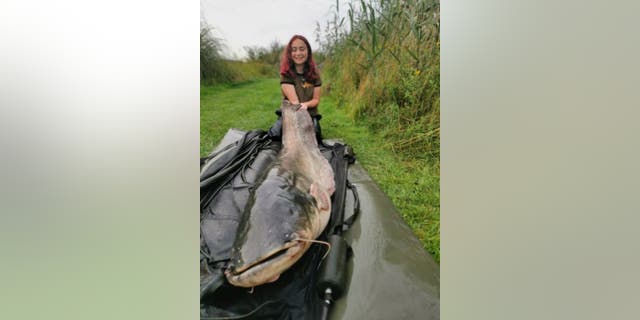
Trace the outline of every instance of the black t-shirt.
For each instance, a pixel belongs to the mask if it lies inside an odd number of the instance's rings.
[[[296,74],[295,78],[290,77],[281,75],[280,82],[282,84],[290,84],[294,85],[295,91],[300,103],[309,101],[313,99],[313,92],[315,87],[319,87],[323,84],[319,76],[315,81],[309,81],[305,79],[303,74]],[[308,109],[310,114],[314,115],[317,114],[317,105],[316,107]],[[283,98],[287,99],[286,98],[283,92]]]

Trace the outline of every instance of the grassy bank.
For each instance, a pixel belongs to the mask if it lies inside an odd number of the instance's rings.
[[[382,133],[371,130],[372,124],[365,119],[354,121],[343,108],[337,105],[337,100],[326,94],[322,99],[321,106],[323,135],[327,138],[340,138],[353,147],[357,155],[358,160],[391,199],[428,251],[439,261],[439,167],[422,158],[410,159],[400,157],[394,152],[392,143],[386,143]],[[279,106],[281,98],[278,79],[263,79],[231,85],[201,86],[201,95],[200,152],[203,157],[214,148],[230,127],[246,130],[255,129],[268,129],[276,118],[274,112]]]

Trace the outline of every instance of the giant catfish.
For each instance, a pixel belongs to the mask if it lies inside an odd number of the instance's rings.
[[[230,284],[241,287],[252,287],[277,280],[281,273],[298,261],[324,229],[329,221],[331,209],[331,196],[335,189],[333,172],[329,163],[319,150],[311,117],[306,110],[300,110],[300,104],[292,104],[284,100],[281,106],[282,116],[282,149],[272,167],[267,170],[262,181],[258,182],[247,203],[232,250],[230,263],[225,273]]]

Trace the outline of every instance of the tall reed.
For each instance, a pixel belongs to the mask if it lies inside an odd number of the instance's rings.
[[[439,153],[439,2],[435,0],[359,0],[348,3],[346,15],[348,24],[344,24],[337,3],[333,18],[327,25],[322,48],[329,48],[334,54],[328,56],[324,75],[332,93],[338,98],[340,103],[357,119],[366,120],[374,129],[382,131],[391,140],[390,147],[402,155],[419,155],[438,163]]]
[[[225,61],[222,56],[223,45],[222,40],[214,36],[212,33],[213,28],[203,21],[201,21],[200,26],[200,80],[202,84],[227,83],[231,82],[234,77],[234,72]]]

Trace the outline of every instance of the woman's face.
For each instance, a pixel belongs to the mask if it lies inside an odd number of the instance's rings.
[[[295,64],[298,65],[302,65],[306,62],[308,55],[308,49],[304,41],[300,40],[301,39],[296,39],[292,42],[291,47],[291,57]]]

